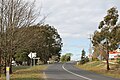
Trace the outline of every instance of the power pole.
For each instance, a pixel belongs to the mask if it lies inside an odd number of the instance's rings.
[[[91,62],[92,59],[92,35],[90,34],[88,39],[90,40],[89,49],[89,56]]]

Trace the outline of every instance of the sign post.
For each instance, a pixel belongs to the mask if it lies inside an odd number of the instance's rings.
[[[6,67],[6,80],[10,80],[10,76],[9,72],[10,68],[8,67]]]
[[[36,53],[29,52],[31,53],[27,56],[31,58],[31,67],[33,62],[32,59],[36,57]],[[35,64],[35,59],[34,61],[34,66]]]
[[[34,67],[35,65],[35,59],[33,57],[34,63]]]
[[[31,56],[31,67],[32,65],[32,52],[30,56]]]

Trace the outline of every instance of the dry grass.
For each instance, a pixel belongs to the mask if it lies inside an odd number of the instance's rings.
[[[95,62],[90,62],[83,65],[76,65],[76,67],[81,68],[85,70],[88,70],[98,73],[108,76],[110,76],[116,78],[120,78],[120,65],[114,65],[116,64],[112,65],[112,63],[110,66],[111,70],[107,71],[106,68],[106,64],[102,62],[98,61],[93,61]]]
[[[11,76],[10,77],[11,80],[45,80],[43,79],[44,77],[44,76],[42,72],[44,70],[48,67],[44,65],[40,65],[42,66],[36,66],[32,67],[22,68],[23,69],[19,68],[15,69],[15,70]],[[2,79],[5,80],[5,78]]]

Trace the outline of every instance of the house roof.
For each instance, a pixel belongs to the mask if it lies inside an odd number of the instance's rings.
[[[120,49],[115,49],[117,50],[111,51],[110,50],[109,54],[120,54]]]

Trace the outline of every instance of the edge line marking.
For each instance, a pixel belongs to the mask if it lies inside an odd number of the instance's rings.
[[[62,67],[63,69],[69,73],[70,73],[78,77],[83,78],[89,80],[93,80],[89,78],[75,73],[68,70],[63,66],[66,64],[63,64]]]

